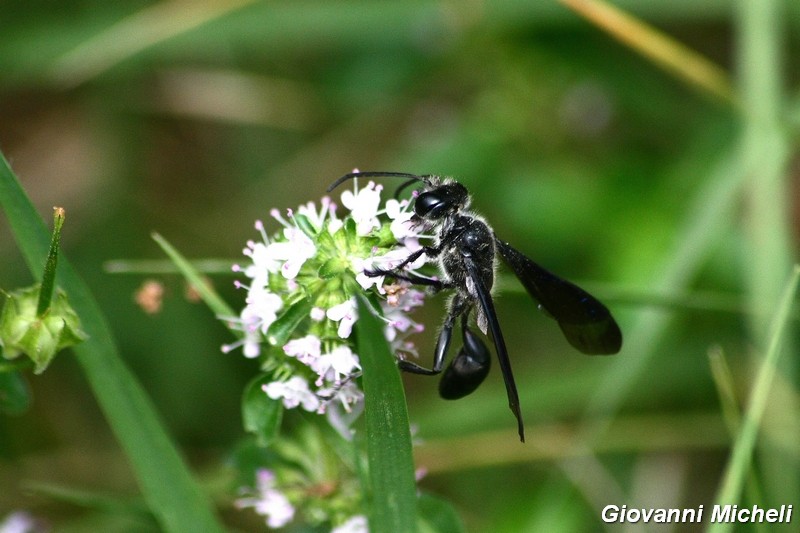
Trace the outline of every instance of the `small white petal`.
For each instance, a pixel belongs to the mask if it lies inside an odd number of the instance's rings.
[[[323,379],[329,382],[338,383],[361,369],[358,356],[354,354],[348,346],[338,346],[331,353],[323,354],[316,358],[310,366],[321,378],[317,381],[317,386],[321,386]]]
[[[288,409],[296,408],[298,406],[302,406],[305,411],[314,412],[319,408],[319,400],[317,396],[311,392],[305,379],[295,376],[284,382],[276,381],[262,386],[262,388],[269,397],[273,399],[282,399],[284,406]]]
[[[354,308],[354,301],[351,299],[345,301],[330,308],[326,311],[326,315],[329,319],[334,321],[338,321],[342,319],[352,312]]]
[[[37,522],[32,515],[25,511],[14,511],[7,515],[4,519],[0,521],[0,533],[31,533],[44,530],[41,524],[37,524]]]
[[[377,215],[380,205],[380,196],[381,186],[376,186],[374,182],[369,182],[366,186],[354,194],[351,190],[346,190],[342,193],[341,198],[342,204],[346,207],[351,210],[351,216],[356,223],[356,230],[358,235],[367,235],[375,228],[380,228],[380,222],[377,217]]]
[[[369,533],[367,518],[362,515],[357,515],[352,517],[342,524],[331,531],[331,533]]]
[[[337,332],[340,338],[348,338],[352,331],[352,327],[357,319],[357,313],[354,299],[351,299],[332,307],[327,310],[326,315],[329,319],[339,323]]]
[[[238,499],[235,503],[238,508],[252,507],[258,515],[266,516],[266,523],[268,527],[275,529],[283,527],[293,519],[295,510],[285,495],[275,488],[275,476],[269,469],[258,469],[256,476],[256,495]]]
[[[290,341],[282,348],[287,355],[296,357],[302,363],[309,365],[319,357],[321,353],[321,342],[320,338],[314,335],[306,335],[308,336]]]

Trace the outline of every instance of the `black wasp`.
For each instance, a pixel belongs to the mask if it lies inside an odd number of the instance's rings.
[[[478,328],[492,337],[503,376],[510,408],[517,420],[520,439],[524,442],[524,430],[517,391],[506,347],[491,295],[495,274],[495,258],[497,253],[514,272],[528,292],[558,324],[569,343],[583,353],[594,355],[617,353],[621,348],[622,334],[610,312],[602,303],[582,289],[548,271],[499,238],[482,218],[469,210],[470,196],[466,188],[457,181],[432,175],[418,175],[396,172],[354,172],[342,176],[329,187],[328,192],[347,180],[362,177],[398,177],[408,180],[398,188],[397,193],[416,182],[424,183],[424,189],[416,196],[412,221],[424,230],[437,232],[434,245],[420,248],[392,269],[367,271],[367,275],[377,276],[386,275],[418,285],[428,286],[437,291],[449,288],[454,291],[435,349],[432,370],[410,361],[399,360],[399,368],[412,373],[434,375],[441,373],[456,322],[460,317],[463,345],[445,370],[440,382],[440,395],[446,399],[457,399],[472,393],[488,375],[490,364],[489,350],[469,325],[469,316],[474,307]],[[439,262],[442,279],[427,278],[402,269],[424,255]]]

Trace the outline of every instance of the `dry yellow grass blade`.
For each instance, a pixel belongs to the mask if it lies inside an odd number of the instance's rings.
[[[559,0],[563,4],[656,64],[692,85],[732,105],[737,105],[737,99],[726,71],[706,58],[637,18],[602,0]]]

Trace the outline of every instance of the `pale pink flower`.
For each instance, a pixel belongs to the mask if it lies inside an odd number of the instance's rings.
[[[295,357],[304,364],[310,366],[321,356],[321,340],[316,335],[308,335],[298,339],[291,340],[284,345],[283,350],[287,355]]]
[[[252,507],[258,515],[266,516],[266,523],[269,528],[276,529],[285,526],[294,518],[295,510],[284,494],[275,488],[275,475],[268,469],[259,469],[256,474],[256,495],[238,499],[235,503],[238,508],[245,508]]]
[[[330,353],[320,355],[310,365],[312,369],[318,374],[319,378],[316,382],[316,386],[321,386],[324,380],[336,384],[340,383],[343,378],[348,378],[353,374],[361,370],[358,356],[354,354],[348,346],[345,345],[334,348]]]
[[[342,204],[351,211],[350,216],[355,220],[357,234],[362,236],[367,235],[373,230],[380,227],[380,222],[377,217],[380,204],[380,192],[383,187],[370,181],[365,187],[355,193],[349,189],[344,191],[341,196]]]
[[[314,243],[303,231],[296,227],[292,226],[284,229],[284,235],[288,241],[282,242],[273,242],[267,246],[267,252],[270,257],[283,262],[280,266],[281,274],[287,279],[294,279],[297,275],[300,269],[306,260],[314,256],[316,252],[316,247]]]
[[[329,319],[339,323],[338,331],[337,332],[340,338],[348,338],[352,331],[352,327],[357,318],[357,313],[354,299],[350,299],[340,304],[333,306],[326,311],[326,315]]]
[[[305,411],[316,412],[320,404],[319,399],[315,394],[311,392],[305,379],[299,376],[294,376],[285,381],[276,381],[263,385],[262,388],[269,397],[276,400],[281,398],[284,405],[287,409],[291,409],[301,405]]]
[[[333,529],[330,533],[369,533],[367,517],[361,515],[355,515],[342,524]]]

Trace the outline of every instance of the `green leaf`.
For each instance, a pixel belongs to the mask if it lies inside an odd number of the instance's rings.
[[[295,212],[293,219],[304,234],[309,237],[313,239],[319,232],[313,225],[306,216]]]
[[[452,505],[448,502],[432,495],[425,493],[421,494],[418,502],[420,518],[423,531],[430,531],[438,533],[463,533],[465,530],[460,518]]]
[[[152,403],[135,377],[124,364],[103,314],[88,288],[63,254],[59,261],[58,283],[69,295],[74,309],[81,318],[83,329],[90,338],[73,349],[96,398],[110,425],[130,461],[147,505],[164,531],[171,532],[196,531],[212,532],[224,530],[215,515],[210,501],[195,481],[159,418]],[[34,277],[39,278],[48,253],[50,233],[23,190],[4,157],[0,156],[0,203],[8,219],[15,238]]]
[[[266,338],[270,344],[280,346],[286,343],[290,336],[303,320],[309,316],[312,306],[309,301],[302,299],[292,305],[268,327]]]
[[[370,304],[362,297],[358,297],[358,352],[363,372],[363,387],[365,395],[365,416],[370,487],[369,513],[370,531],[401,533],[417,531],[416,490],[409,424],[405,397],[398,369],[384,337],[382,323],[372,313]]]
[[[267,447],[277,435],[279,431],[283,413],[283,405],[281,401],[272,399],[263,391],[262,386],[272,381],[273,377],[267,374],[262,374],[251,380],[245,388],[242,401],[242,413],[244,429],[255,435],[259,444]]]

